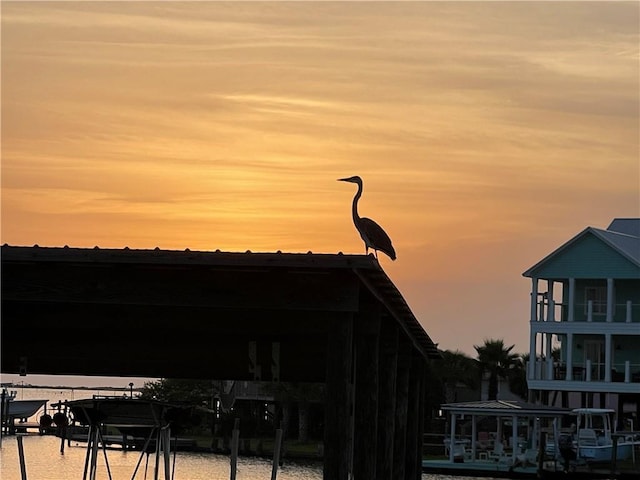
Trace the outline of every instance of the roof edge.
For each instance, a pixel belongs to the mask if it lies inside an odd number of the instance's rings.
[[[562,244],[531,267],[521,274],[525,277],[532,277],[532,272],[541,266],[553,257],[570,246],[572,244],[592,230],[592,227],[587,227],[573,237],[569,240]]]
[[[281,265],[304,268],[332,267],[349,269],[356,268],[376,270],[382,269],[374,255],[334,253],[290,252],[253,252],[249,250],[242,252],[234,252],[194,250],[165,250],[158,247],[151,249],[111,248],[53,247],[35,245],[31,246],[14,246],[4,243],[1,248],[1,259],[3,263],[7,261],[67,261],[71,259],[78,262],[97,263],[105,261],[123,263],[147,263],[151,264],[176,263],[214,265],[224,265],[232,263],[239,266],[251,266],[257,263],[264,265]]]
[[[607,235],[617,235],[632,238],[638,238],[631,235],[619,232],[607,230],[589,226],[577,234],[569,240],[557,248],[534,265],[521,274],[522,276],[531,278],[535,270],[539,268],[551,259],[570,247],[580,239],[588,234],[592,234],[598,239],[634,265],[640,267],[640,263],[635,259],[627,254],[624,250],[621,250],[618,246],[611,242]]]

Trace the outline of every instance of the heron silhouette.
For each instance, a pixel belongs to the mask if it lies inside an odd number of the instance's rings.
[[[392,244],[391,240],[385,231],[374,221],[368,218],[359,216],[357,208],[359,200],[363,191],[363,180],[358,176],[338,179],[338,181],[343,181],[358,184],[358,189],[353,199],[352,210],[353,222],[361,237],[365,244],[366,254],[368,254],[369,248],[373,249],[377,260],[377,251],[381,251],[387,255],[394,261],[396,258],[396,254]]]

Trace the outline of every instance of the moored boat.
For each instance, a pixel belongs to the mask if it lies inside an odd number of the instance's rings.
[[[634,445],[640,443],[630,431],[627,435],[623,432],[617,433],[612,429],[612,417],[615,413],[613,409],[590,408],[579,408],[572,411],[577,417],[576,427],[577,427],[575,443],[577,460],[583,460],[589,463],[599,463],[630,459],[633,454]],[[614,455],[614,443],[616,448]]]

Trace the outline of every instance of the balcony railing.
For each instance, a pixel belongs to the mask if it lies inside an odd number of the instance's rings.
[[[586,364],[573,365],[571,375],[570,381],[579,382],[601,382],[606,381],[605,368],[604,364],[587,361]],[[611,377],[611,382],[618,383],[640,383],[640,363],[634,364],[628,361],[623,363],[616,363],[612,364]],[[535,362],[534,377],[532,380],[558,380],[567,381],[567,365],[563,363],[553,362],[553,367],[549,376],[548,362],[544,360],[538,360]]]
[[[570,317],[569,312],[569,305],[565,303],[555,302],[551,299],[542,299],[537,304],[536,315],[535,317],[537,321],[569,321]],[[606,311],[606,306],[590,301],[586,303],[574,303],[573,321],[590,322],[607,322],[608,318]],[[609,321],[619,323],[640,323],[640,303],[634,303],[630,300],[623,303],[617,303],[613,305],[611,318]]]

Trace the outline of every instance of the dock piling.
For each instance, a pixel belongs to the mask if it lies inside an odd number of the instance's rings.
[[[236,480],[237,468],[238,447],[239,443],[239,427],[240,419],[236,418],[234,422],[234,427],[232,432],[231,453],[231,463],[230,480]]]
[[[1,393],[0,394],[0,448],[2,448],[2,439],[4,431],[5,419],[5,408],[6,410],[5,401],[7,393],[6,389],[3,388]]]
[[[22,433],[17,435],[17,440],[19,459],[20,464],[21,480],[27,480],[26,467],[24,454],[23,441],[23,437]]]
[[[281,445],[282,443],[283,430],[279,428],[276,430],[276,434],[274,447],[272,471],[271,480],[276,480],[278,468],[280,460]]]
[[[541,427],[539,430],[538,449],[538,453],[537,460],[538,458],[537,470],[537,474],[538,478],[541,478],[543,474],[544,460],[545,451],[546,445],[546,437]]]

